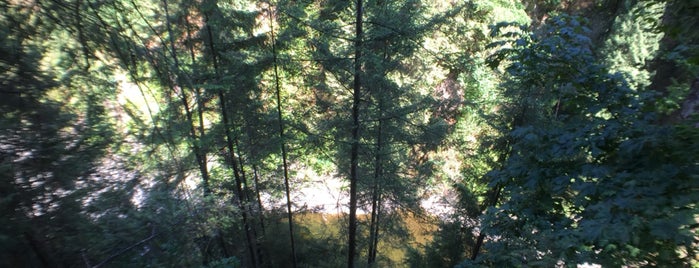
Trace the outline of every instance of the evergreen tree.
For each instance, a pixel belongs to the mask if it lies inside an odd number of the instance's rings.
[[[650,85],[652,74],[649,69],[650,63],[657,55],[663,33],[661,29],[662,22],[661,17],[665,8],[665,4],[652,1],[633,1],[627,0],[622,3],[610,32],[600,52],[604,58],[611,71],[622,73],[627,76],[627,80],[633,89],[644,90]]]

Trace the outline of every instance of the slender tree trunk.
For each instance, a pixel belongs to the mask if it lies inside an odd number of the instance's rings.
[[[235,184],[236,203],[241,210],[241,214],[243,221],[248,251],[252,267],[258,267],[258,262],[253,241],[257,240],[255,236],[252,234],[246,209],[243,189],[242,188],[241,173],[235,156],[237,140],[231,131],[231,123],[229,119],[226,104],[226,97],[224,92],[221,88],[218,92],[220,112],[222,120],[228,154],[228,161],[233,169]],[[210,25],[208,23],[208,15],[205,14],[204,17],[207,24],[206,26],[213,63],[216,75],[220,78],[220,72],[218,64],[218,58],[213,39],[213,32]]]
[[[488,197],[484,202],[486,206],[496,206],[499,201],[500,196],[504,185],[500,184],[496,184],[490,191]],[[476,243],[473,248],[471,256],[471,260],[476,260],[484,241],[485,235],[481,227],[481,230],[477,238]],[[506,140],[503,151],[501,151],[500,157],[497,159],[502,159],[503,163],[506,161],[511,151],[510,146],[510,141]],[[521,113],[523,114],[518,117],[519,119],[514,120],[514,125],[517,126],[522,125],[523,116],[524,112]]]
[[[374,176],[372,184],[371,209],[369,249],[367,263],[369,267],[373,266],[376,260],[378,240],[379,224],[379,218],[381,203],[380,204],[381,186],[380,181],[382,177],[383,170],[382,169],[382,153],[384,144],[383,143],[383,109],[384,101],[383,96],[379,96],[379,102],[378,106],[379,112],[379,119],[377,129],[377,139],[375,155],[375,167]]]
[[[373,255],[372,253],[373,264],[375,265],[377,253],[378,251],[378,246],[381,222],[382,215],[383,211],[382,212],[383,197],[382,188],[380,183],[379,186],[377,190],[378,194],[377,195],[377,203],[378,205],[376,211],[376,227],[374,230],[374,239],[372,243],[373,243]]]
[[[250,188],[248,182],[247,175],[245,171],[245,164],[244,160],[243,155],[240,148],[240,141],[238,138],[234,138],[237,151],[240,174],[240,180],[242,183],[241,195],[242,201],[242,208],[243,213],[250,213],[251,219],[246,221],[246,226],[248,226],[248,231],[251,235],[255,243],[253,247],[257,255],[256,256],[257,266],[261,266],[263,259],[262,248],[258,239],[257,231],[254,225],[254,221],[252,224],[248,223],[253,221],[254,216],[253,216],[251,200],[250,193]]]
[[[205,136],[204,115],[203,117],[204,110],[204,106],[202,98],[202,93],[200,88],[195,88],[195,96],[197,104],[197,109],[199,124],[198,124],[200,136]],[[196,63],[196,56],[191,33],[191,24],[186,15],[184,19],[187,37],[187,46],[189,51],[191,63]],[[222,231],[217,229],[215,239],[218,243],[224,257],[230,257]],[[209,247],[203,246],[203,256],[209,256],[210,252]],[[207,197],[211,195],[210,188],[206,186],[204,196]],[[202,157],[202,162],[207,163],[208,162],[205,153]],[[205,241],[209,239],[209,235],[205,234],[203,236]],[[205,257],[205,264],[208,264],[208,257]]]
[[[378,248],[380,219],[381,217],[381,196],[382,196],[380,183],[378,183],[373,186],[374,188],[372,191],[372,210],[371,215],[369,247],[368,262],[367,262],[369,267],[375,265]]]
[[[481,227],[481,230],[477,238],[476,243],[473,248],[471,256],[471,260],[476,260],[484,241],[485,234]],[[496,185],[492,190],[487,204],[490,206],[494,206],[498,203],[500,194],[502,188],[500,185]]]
[[[352,133],[350,158],[351,162],[350,171],[350,191],[348,245],[348,268],[355,268],[356,244],[357,218],[356,214],[357,206],[357,192],[358,170],[359,133],[359,112],[361,81],[361,64],[363,29],[363,4],[362,0],[357,0],[356,5],[356,22],[355,45],[354,74],[353,99],[352,106]]]
[[[209,177],[205,155],[197,143],[198,138],[194,124],[193,117],[190,106],[184,87],[182,85],[179,96],[184,108],[186,117],[190,128],[190,145],[194,153],[202,177],[204,192],[208,193],[210,192],[209,183]],[[166,19],[166,25],[170,43],[170,52],[174,62],[175,74],[179,78],[180,66],[176,50],[175,41],[173,34],[172,27],[170,22],[168,4],[167,0],[163,0],[164,8]],[[172,82],[179,84],[177,81],[169,81],[171,90],[175,91],[176,86]],[[173,93],[177,95],[177,91]]]
[[[492,188],[490,190],[487,199],[484,201],[485,207],[490,206],[495,206],[498,204],[501,193],[504,187],[504,184],[497,184]],[[500,159],[502,165],[506,164],[508,158],[512,152],[511,145],[513,141],[508,138],[506,138],[499,156],[498,159]],[[526,119],[525,116],[527,113],[527,108],[526,106],[522,108],[522,110],[517,112],[512,121],[512,130],[520,126],[524,125]],[[482,228],[477,238],[476,243],[473,248],[471,256],[471,260],[476,260],[477,257],[484,242],[485,234],[482,230]]]
[[[269,13],[272,42],[272,48],[274,64],[275,87],[276,91],[277,109],[279,134],[283,168],[285,189],[289,235],[289,239],[291,249],[292,267],[297,268],[297,260],[293,227],[293,216],[290,197],[290,187],[288,171],[287,153],[285,144],[284,125],[282,113],[281,94],[278,70],[278,60],[276,48],[276,42],[274,34],[274,23],[272,14]],[[270,13],[272,8],[270,5]]]
[[[245,231],[248,249],[253,267],[258,267],[258,260],[256,255],[255,244],[256,238],[252,232],[252,228],[250,226],[245,203],[244,192],[242,185],[241,169],[238,165],[237,159],[235,156],[235,144],[238,145],[238,139],[234,137],[229,128],[231,126],[227,115],[225,101],[225,95],[223,91],[219,91],[220,105],[224,123],[224,127],[226,134],[226,142],[229,152],[229,161],[232,167],[233,167],[235,183],[235,188],[237,199],[236,199],[238,206],[241,210],[241,214]]]
[[[258,205],[260,220],[260,225],[263,236],[266,234],[264,218],[264,207],[261,198],[259,185],[259,181],[258,168],[256,164],[252,164],[253,171],[254,187],[255,187],[254,191],[255,191]]]

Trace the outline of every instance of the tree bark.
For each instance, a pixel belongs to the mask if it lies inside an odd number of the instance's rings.
[[[357,208],[358,155],[359,147],[359,108],[361,88],[361,68],[363,27],[363,13],[362,15],[363,4],[362,0],[357,0],[356,5],[356,22],[355,45],[354,74],[353,96],[352,109],[352,134],[350,158],[351,159],[350,174],[350,191],[348,245],[348,268],[355,268],[356,242],[357,220],[356,212]]]

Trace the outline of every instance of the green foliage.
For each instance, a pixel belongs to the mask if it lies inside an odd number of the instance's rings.
[[[699,74],[699,47],[697,43],[699,36],[694,29],[699,26],[696,20],[691,19],[695,13],[699,11],[699,5],[694,1],[669,1],[666,6],[662,28],[665,34],[661,43],[661,48],[652,69],[656,74],[653,80],[653,86],[667,97],[656,106],[661,113],[670,114],[679,110],[685,100],[691,100],[688,95],[692,93],[690,88]]]
[[[508,146],[502,168],[489,172],[493,187],[501,187],[506,196],[498,206],[488,208],[483,218],[483,228],[488,234],[485,251],[473,264],[492,266],[553,266],[561,262],[570,265],[587,262],[613,266],[646,264],[664,266],[688,265],[692,259],[696,220],[691,216],[696,214],[697,182],[693,179],[697,166],[694,151],[697,145],[692,139],[697,133],[696,129],[653,125],[654,114],[642,111],[640,104],[654,100],[631,89],[619,75],[614,75],[596,61],[591,52],[589,39],[583,35],[586,30],[574,17],[561,16],[548,19],[548,24],[534,34],[502,31],[504,24],[494,30],[506,39],[499,44],[509,44],[511,48],[502,50],[492,59],[498,61],[507,59],[508,80],[503,84],[505,100],[503,115],[499,125]]]
[[[276,206],[283,193],[280,142],[287,144],[293,189],[303,188],[305,181],[347,173],[352,99],[353,51],[362,50],[359,145],[359,207],[376,213],[359,217],[359,257],[371,256],[366,249],[378,249],[373,267],[407,265],[422,267],[452,266],[471,256],[481,229],[487,233],[484,253],[472,264],[488,266],[547,266],[593,262],[611,266],[630,265],[679,266],[696,265],[697,225],[697,129],[692,118],[675,125],[658,126],[655,111],[668,114],[679,107],[689,92],[687,82],[697,78],[696,1],[625,0],[604,48],[594,49],[586,27],[570,16],[551,17],[533,34],[529,25],[499,23],[488,36],[486,25],[508,18],[523,23],[554,10],[572,1],[366,1],[363,46],[355,48],[353,2],[337,0],[291,1],[214,0],[4,1],[0,5],[0,211],[0,266],[229,267],[277,267],[290,264],[287,224]],[[345,265],[345,216],[301,213],[294,223],[299,266],[334,267]],[[420,199],[442,183],[453,187],[454,212],[423,223]],[[664,87],[650,69],[673,74]],[[276,81],[281,91],[282,121],[276,112]],[[664,97],[648,94],[649,85],[659,85]],[[671,72],[650,64],[654,62],[672,63]],[[278,134],[280,122],[288,127],[283,137]],[[410,247],[408,263],[401,262]]]
[[[228,258],[224,258],[217,260],[213,261],[208,265],[204,267],[213,268],[234,268],[241,267],[240,260],[239,260],[235,257],[229,257]]]
[[[3,3],[0,24],[4,30],[0,42],[0,79],[2,86],[0,93],[0,184],[0,210],[4,216],[0,223],[0,266],[16,267],[31,266],[55,266],[65,263],[78,263],[79,245],[90,238],[97,226],[83,212],[82,201],[91,197],[98,198],[95,192],[108,190],[103,186],[90,183],[90,176],[114,144],[115,131],[103,105],[109,100],[106,89],[111,85],[103,79],[109,75],[109,70],[97,65],[90,65],[77,56],[85,56],[82,43],[66,34],[68,30],[50,24],[45,26],[42,21],[48,19],[45,15],[34,11],[28,3],[21,2],[13,5]],[[88,78],[90,71],[101,71],[103,76],[95,75]],[[53,42],[45,42],[44,38],[56,36]]]
[[[622,10],[617,11],[622,14],[617,16],[607,39],[601,50],[601,54],[604,55],[606,65],[614,72],[622,73],[633,89],[640,90],[646,89],[651,83],[652,73],[650,69],[650,63],[657,56],[663,34],[661,30],[662,20],[666,5],[662,2],[637,0],[624,0]]]

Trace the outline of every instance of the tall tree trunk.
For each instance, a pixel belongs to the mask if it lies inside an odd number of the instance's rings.
[[[204,110],[204,106],[201,89],[197,87],[195,90],[195,96],[197,103],[197,108],[199,124],[199,130],[200,136],[205,136],[204,115],[203,117]],[[196,56],[191,31],[192,26],[187,16],[184,16],[184,19],[187,37],[187,45],[191,62],[196,63]],[[217,229],[215,238],[218,243],[224,258],[230,257],[222,231]],[[203,246],[202,253],[204,257],[204,265],[208,264],[208,256],[211,254],[209,246]],[[204,196],[207,197],[211,195],[209,187],[205,187]],[[204,163],[208,162],[205,153],[202,158]],[[208,234],[203,234],[204,239],[206,242],[209,238]]]
[[[222,88],[218,91],[220,114],[221,114],[226,143],[228,154],[228,161],[233,170],[235,185],[236,202],[241,211],[249,256],[252,267],[258,267],[258,262],[253,241],[257,240],[253,234],[250,226],[245,204],[246,201],[243,196],[244,192],[242,188],[241,172],[238,166],[237,160],[235,156],[236,148],[235,144],[239,143],[231,131],[231,123],[228,114],[226,104],[226,97]],[[215,71],[217,77],[220,77],[217,52],[213,40],[213,32],[210,25],[208,23],[208,15],[204,15],[209,42],[209,46],[212,54],[212,59]]]
[[[501,193],[505,185],[499,183],[489,190],[488,195],[484,201],[484,205],[482,211],[489,206],[496,206],[499,201]],[[498,159],[499,159],[501,167],[505,165],[512,151],[511,145],[513,142],[508,136],[503,143],[501,149]],[[472,250],[471,260],[476,260],[477,257],[484,242],[485,234],[482,227],[478,236],[475,244]],[[526,106],[522,108],[522,110],[517,112],[512,121],[512,129],[522,126],[526,120],[527,108]]]
[[[361,81],[361,57],[362,53],[363,23],[363,4],[362,0],[357,0],[356,5],[356,22],[355,45],[354,74],[353,96],[352,107],[352,134],[350,158],[351,162],[350,171],[350,191],[348,245],[348,268],[355,268],[356,244],[357,218],[356,214],[357,206],[357,192],[358,170],[359,133],[359,112]]]
[[[493,188],[492,188],[490,193],[489,196],[489,200],[485,201],[488,206],[494,206],[498,203],[501,190],[502,190],[502,186],[498,184]],[[476,260],[484,241],[485,234],[481,228],[480,232],[477,238],[476,243],[472,249],[471,260]]]
[[[225,103],[225,95],[222,90],[219,93],[221,113],[222,114],[226,138],[226,142],[229,153],[229,161],[233,169],[235,184],[235,190],[237,198],[236,203],[241,210],[241,214],[245,231],[247,245],[251,260],[251,265],[254,267],[258,267],[258,259],[256,254],[255,245],[256,238],[252,231],[247,214],[246,201],[244,197],[245,194],[242,186],[243,182],[242,183],[241,169],[238,165],[237,159],[235,156],[235,144],[238,144],[238,139],[232,133],[230,129],[230,124]]]
[[[246,226],[248,226],[248,231],[252,237],[254,242],[254,249],[257,255],[256,256],[257,266],[261,266],[263,261],[262,252],[262,247],[258,239],[257,231],[254,224],[253,218],[252,206],[250,194],[250,188],[248,184],[247,176],[245,170],[245,164],[242,152],[241,153],[240,139],[235,138],[235,146],[237,150],[238,159],[240,175],[240,180],[242,183],[242,189],[240,190],[242,194],[240,197],[242,200],[242,208],[243,213],[250,213],[250,220],[246,220]],[[248,132],[249,137],[251,132]],[[253,222],[252,225],[248,222]]]
[[[205,155],[202,151],[197,142],[198,136],[197,138],[196,128],[194,125],[193,116],[189,102],[187,98],[184,85],[183,87],[182,85],[179,96],[184,108],[186,117],[190,128],[190,145],[194,153],[202,177],[204,192],[209,193],[210,192],[209,181],[209,177]],[[180,65],[176,50],[175,41],[173,34],[172,27],[170,22],[168,4],[167,0],[163,0],[166,22],[167,31],[169,36],[170,48],[170,53],[173,58],[176,78],[180,76]],[[169,86],[172,91],[176,91],[176,84],[180,84],[176,81],[169,81]],[[177,95],[177,91],[173,93]]]
[[[499,183],[489,190],[488,196],[484,202],[484,209],[488,206],[495,206],[498,204],[502,190],[505,186]],[[484,242],[485,234],[482,227],[481,229],[474,246],[472,250],[471,260],[476,260],[477,257]],[[511,152],[510,143],[509,137],[505,142],[502,150],[498,159],[500,159],[502,166],[506,162]],[[522,125],[524,110],[514,121],[514,126],[516,127]]]
[[[383,96],[379,96],[379,102],[378,106],[379,112],[379,119],[377,129],[377,139],[375,155],[375,170],[372,184],[371,209],[370,229],[369,250],[367,263],[369,267],[373,266],[376,260],[379,228],[379,220],[381,204],[380,201],[381,189],[381,185],[380,181],[382,177],[383,170],[382,169],[382,150],[384,150],[383,137],[383,110],[384,100]]]
[[[288,171],[287,153],[285,144],[284,125],[282,113],[282,110],[280,86],[278,70],[278,60],[276,48],[276,42],[274,34],[274,25],[273,16],[269,13],[272,43],[272,47],[274,66],[274,72],[277,106],[278,124],[283,168],[286,200],[288,224],[292,263],[292,267],[297,268],[297,261],[293,227],[293,216],[290,197],[290,187]],[[270,12],[271,14],[271,5],[270,8]]]

